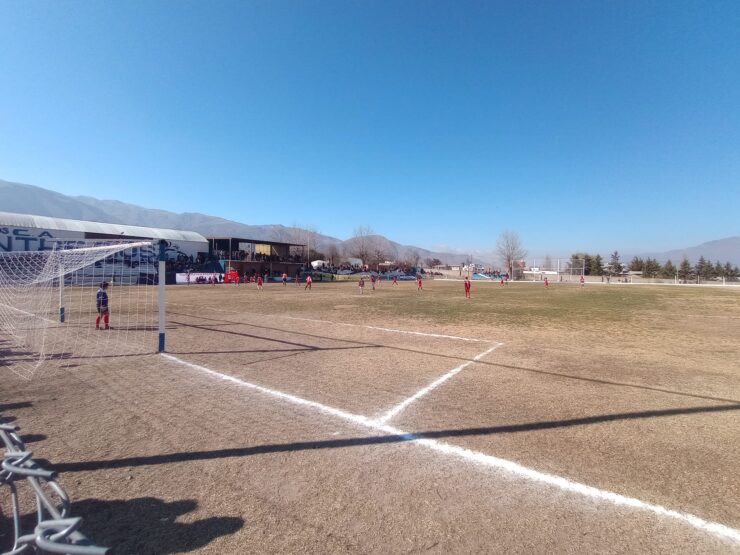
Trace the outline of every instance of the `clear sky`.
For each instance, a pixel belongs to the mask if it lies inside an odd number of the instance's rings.
[[[362,224],[399,242],[429,248],[491,251],[502,229],[517,231],[530,254],[586,252],[646,252],[685,247],[740,233],[740,2],[630,1],[318,1],[69,1],[1,0],[0,5],[0,177],[75,195],[87,195],[180,212],[201,212],[252,224],[299,224],[345,240]]]

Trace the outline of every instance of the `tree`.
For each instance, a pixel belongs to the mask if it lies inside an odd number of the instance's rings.
[[[725,277],[724,271],[724,267],[721,264],[719,260],[717,260],[714,267],[712,272],[714,278]]]
[[[336,260],[339,258],[339,251],[337,247],[337,245],[332,243],[328,246],[327,251],[327,256],[332,266],[333,265],[334,265]]]
[[[387,254],[380,241],[379,242],[376,237],[375,240],[371,241],[370,254],[370,264],[375,265],[376,271],[380,271],[379,264],[386,262]]]
[[[545,270],[553,270],[553,265],[551,257],[547,254],[544,259],[543,266],[541,267]]]
[[[504,266],[506,267],[510,277],[514,277],[514,263],[525,258],[527,253],[522,246],[519,236],[516,232],[505,230],[499,237],[497,242],[496,249]]]
[[[678,272],[678,276],[680,280],[685,281],[692,279],[693,275],[693,269],[688,259],[685,255],[679,267]]]
[[[604,272],[602,256],[598,254],[593,257],[591,264],[591,275],[601,276]]]
[[[712,267],[711,263],[708,263],[706,259],[701,255],[695,267],[695,275],[701,279],[706,280],[711,278]]]
[[[425,265],[429,268],[435,268],[433,267],[438,266],[442,265],[442,261],[437,258],[433,258],[429,257],[424,260]]]
[[[404,259],[406,266],[415,268],[418,267],[421,257],[418,252],[414,249],[407,249],[405,253]]]
[[[372,246],[371,236],[373,235],[373,230],[368,226],[360,226],[354,229],[354,235],[351,244],[349,248],[349,252],[352,256],[361,260],[363,264],[367,263],[369,259]]]
[[[732,266],[730,262],[728,260],[724,266],[723,270],[723,274],[726,280],[733,281],[735,281],[738,277]]]
[[[673,264],[671,260],[668,260],[663,267],[660,274],[662,278],[672,279],[676,276],[677,270]]]
[[[618,252],[619,251],[614,251],[611,256],[609,267],[609,271],[610,275],[621,275],[623,268]]]
[[[645,262],[644,260],[636,256],[630,261],[629,268],[628,266],[629,271],[642,272],[644,268]]]
[[[662,268],[656,260],[649,257],[645,259],[645,260],[642,266],[642,277],[647,278],[656,278],[660,273]]]
[[[568,265],[569,271],[576,274],[587,273],[586,270],[587,266],[586,262],[587,258],[591,258],[587,254],[583,253],[576,253],[572,255]]]

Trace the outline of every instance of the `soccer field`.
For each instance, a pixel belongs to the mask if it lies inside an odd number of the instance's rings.
[[[356,284],[268,285],[173,286],[167,288],[167,354],[141,355],[139,338],[134,351],[105,356],[105,333],[87,334],[84,354],[46,363],[29,382],[12,373],[13,350],[5,344],[0,412],[15,419],[35,456],[50,460],[73,503],[73,514],[84,518],[82,530],[98,544],[113,546],[116,553],[395,552],[740,552],[740,347],[740,289],[661,286],[543,284],[473,282],[471,299],[465,300],[461,281],[425,281],[421,293],[414,282],[388,283],[360,295]],[[150,332],[156,348],[156,330],[135,329],[136,338]],[[116,328],[116,298],[111,296],[112,324]]]

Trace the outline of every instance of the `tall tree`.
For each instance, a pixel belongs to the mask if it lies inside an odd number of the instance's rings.
[[[642,272],[644,268],[645,262],[642,258],[635,256],[630,262],[628,267],[629,271]]]
[[[678,276],[680,280],[685,281],[692,279],[693,275],[693,269],[687,257],[684,257],[678,269]]]
[[[526,256],[527,252],[523,247],[520,240],[519,235],[515,232],[506,229],[499,237],[497,241],[496,249],[501,259],[503,265],[506,267],[510,277],[514,278],[514,267],[516,262],[523,259]]]
[[[336,245],[332,243],[328,246],[327,251],[327,256],[332,266],[338,261],[339,257],[339,250]]]
[[[711,278],[711,273],[712,267],[703,256],[700,256],[695,268],[695,275],[700,278],[704,280]]]
[[[411,248],[407,249],[404,257],[407,266],[415,268],[419,266],[419,261],[420,263],[421,258],[420,254],[415,249]]]
[[[712,273],[714,278],[725,277],[724,272],[724,268],[720,262],[721,261],[717,260],[713,269]]]
[[[730,262],[729,261],[724,265],[723,270],[723,274],[726,280],[733,281],[735,281],[736,276],[732,266]]]
[[[623,267],[619,255],[618,251],[614,251],[611,256],[609,267],[609,273],[612,275],[622,275]]]
[[[647,257],[644,262],[642,268],[642,276],[645,278],[653,278],[657,277],[660,273],[662,269],[660,265],[657,260],[649,257]]]
[[[370,250],[370,263],[375,266],[376,271],[380,271],[379,264],[386,262],[387,254],[380,241],[376,240],[372,242]]]
[[[671,279],[675,278],[677,271],[676,267],[673,264],[671,260],[668,260],[663,267],[660,276],[667,279]]]
[[[600,254],[598,254],[593,257],[590,270],[592,275],[601,276],[604,272],[603,264],[603,260]]]
[[[363,264],[367,264],[370,256],[372,245],[372,240],[373,230],[368,226],[358,226],[354,231],[354,233],[349,251],[352,257],[359,258]]]

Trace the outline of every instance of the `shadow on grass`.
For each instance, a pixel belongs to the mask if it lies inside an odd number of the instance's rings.
[[[217,537],[235,533],[244,526],[244,519],[237,517],[212,517],[188,523],[175,522],[177,518],[196,509],[198,505],[195,500],[181,500],[169,502],[152,497],[145,497],[127,500],[107,500],[89,499],[73,502],[72,514],[83,518],[81,529],[95,544],[112,548],[110,554],[164,554],[188,552],[204,547]]]
[[[435,439],[525,432],[588,425],[627,420],[709,413],[740,411],[740,403],[731,405],[707,406],[654,410],[593,416],[580,418],[498,426],[443,430],[328,440],[285,443],[223,449],[175,453],[160,455],[140,456],[117,459],[66,463],[50,465],[55,471],[62,472],[88,471],[216,459],[249,456],[281,452],[342,448],[380,444],[388,444],[412,441],[419,439]]]
[[[639,389],[686,397],[731,403],[740,403],[740,400],[717,397],[679,391],[658,387],[583,376],[553,371],[472,359],[465,357],[432,352],[394,345],[386,345],[358,340],[337,339],[322,335],[281,328],[250,323],[243,323],[226,320],[228,324],[243,325],[253,328],[291,334],[316,339],[338,341],[366,347],[386,348],[398,351],[421,354],[463,362],[474,362],[479,364],[559,378],[620,387]],[[297,346],[307,350],[324,350],[317,347],[305,344],[288,342],[273,338],[233,331],[229,331],[228,334],[260,339]],[[223,331],[207,326],[200,326],[177,321],[177,325],[188,327],[193,327],[208,331],[219,332]],[[174,314],[219,322],[224,322],[223,318],[218,320],[211,318],[183,313],[174,312]],[[209,354],[207,353],[189,353],[184,352],[175,354]]]

